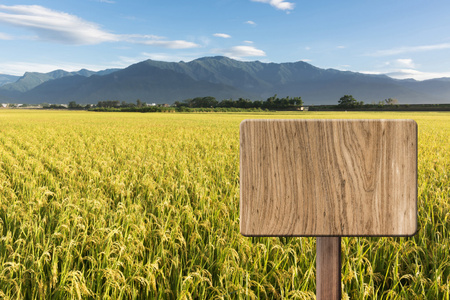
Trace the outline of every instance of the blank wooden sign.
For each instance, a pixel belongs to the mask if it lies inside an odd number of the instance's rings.
[[[412,236],[417,230],[417,124],[412,120],[244,120],[240,126],[240,215],[241,233],[246,236]]]

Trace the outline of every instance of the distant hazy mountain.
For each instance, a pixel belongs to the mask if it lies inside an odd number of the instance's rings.
[[[101,76],[95,75],[90,77],[76,76],[65,77],[46,82],[22,94],[21,97],[22,101],[28,103],[52,102],[59,103],[66,103],[70,101],[76,101],[79,103],[96,103],[102,100],[118,100],[122,101],[133,102],[139,99],[149,103],[153,102],[158,103],[172,103],[175,101],[198,96],[204,96],[213,95],[219,98],[249,96],[247,93],[240,91],[233,87],[209,82],[196,80],[184,74],[169,70],[153,67],[145,62],[130,66],[125,69]]]
[[[6,84],[15,82],[17,80],[21,77],[20,76],[8,75],[4,74],[0,74],[0,87]]]
[[[47,73],[30,72],[26,72],[22,77],[16,77],[16,81],[4,85],[0,87],[0,91],[6,91],[14,93],[17,92],[26,92],[43,83],[52,80],[69,76],[80,75],[86,77],[88,77],[95,74],[99,75],[103,75],[111,73],[119,69],[109,69],[97,72],[92,71],[84,69],[80,69],[82,70],[74,72],[69,72],[62,70],[57,70]]]
[[[214,96],[219,100],[242,97],[254,100],[263,100],[277,93],[279,97],[292,96],[301,96],[306,104],[337,104],[339,98],[346,94],[351,94],[358,100],[367,103],[382,101],[387,98],[397,98],[400,103],[450,103],[450,79],[446,78],[423,81],[407,80],[396,80],[384,75],[370,75],[347,71],[340,71],[332,69],[320,69],[305,62],[281,63],[243,62],[220,56],[202,58],[189,62],[165,62],[149,60],[132,65],[125,69],[93,74],[86,70],[71,73],[60,70],[44,74],[38,73],[27,73],[16,82],[0,87],[0,97],[14,98],[14,102],[35,103],[45,102],[54,103],[67,103],[72,100],[81,103],[94,103],[105,100],[115,100],[133,102],[138,99],[148,103],[169,103],[199,96]]]

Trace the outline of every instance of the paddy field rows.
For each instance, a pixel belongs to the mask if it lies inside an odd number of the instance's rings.
[[[247,238],[239,234],[239,123],[246,118],[391,118],[415,119],[419,127],[418,187],[419,231],[413,238],[342,238],[342,299],[450,299],[450,113],[336,113],[328,112],[200,114],[162,113],[107,113],[64,111],[0,110],[0,299],[315,299],[315,238]]]

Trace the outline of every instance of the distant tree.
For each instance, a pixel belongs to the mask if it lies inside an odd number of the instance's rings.
[[[177,106],[192,107],[193,107],[193,102],[194,104],[193,100],[195,99],[186,99],[181,102],[183,103],[181,103]]]
[[[45,108],[52,109],[66,109],[66,107],[62,105],[56,104],[51,104],[47,107]]]
[[[398,104],[398,100],[394,98],[387,98],[389,99],[385,99],[385,103],[388,105],[393,105]]]
[[[216,106],[220,107],[224,107],[228,108],[232,107],[236,107],[236,102],[232,99],[225,99],[223,100]]]
[[[217,106],[218,102],[215,98],[216,97],[208,96],[206,97],[197,97],[191,100],[190,101],[190,107],[201,108],[208,108]]]
[[[343,108],[354,108],[361,107],[364,103],[363,101],[359,102],[351,95],[344,95],[343,98],[342,96],[338,102],[338,107]]]
[[[120,101],[116,100],[112,101],[110,100],[106,100],[108,101],[98,101],[97,107],[102,107],[109,108],[113,107],[115,108],[120,107]]]
[[[136,102],[137,107],[140,107],[138,108],[142,107],[142,103],[140,99],[137,99]]]
[[[190,104],[185,101],[181,102],[179,101],[175,101],[174,104],[175,107],[188,107],[189,105]]]
[[[78,104],[74,101],[70,101],[68,105],[69,110],[70,109],[74,109],[81,108],[81,105]]]
[[[253,107],[256,108],[261,108],[263,105],[263,101],[259,100],[255,100],[254,102],[253,100]]]
[[[297,97],[291,98],[287,97],[290,106],[303,106],[303,99],[302,101],[301,97]]]
[[[276,94],[274,96],[270,97],[265,101],[257,100],[253,101],[242,97],[237,100],[229,99],[225,99],[220,102],[218,102],[215,98],[210,96],[206,97],[195,97],[197,98],[183,100],[182,102],[176,101],[174,102],[174,106],[178,108],[182,107],[197,108],[232,108],[255,109],[288,109],[302,106],[303,104],[301,97],[297,97],[291,98],[288,96],[284,98],[278,98]]]
[[[253,107],[253,104],[251,100],[242,98],[239,98],[237,102],[236,103],[236,107],[241,108],[249,108]]]
[[[276,107],[277,94],[274,95],[274,96],[267,98],[267,100],[263,102],[263,104],[262,108],[267,109],[275,109]]]

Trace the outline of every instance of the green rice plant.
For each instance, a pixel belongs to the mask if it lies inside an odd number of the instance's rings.
[[[315,299],[315,238],[266,237],[255,238],[243,237],[239,232],[239,123],[246,118],[412,118],[419,124],[418,207],[419,232],[412,238],[342,238],[342,293],[344,299],[450,299],[450,201],[450,113],[330,112],[256,113],[122,113],[63,111],[0,110],[0,299]]]

